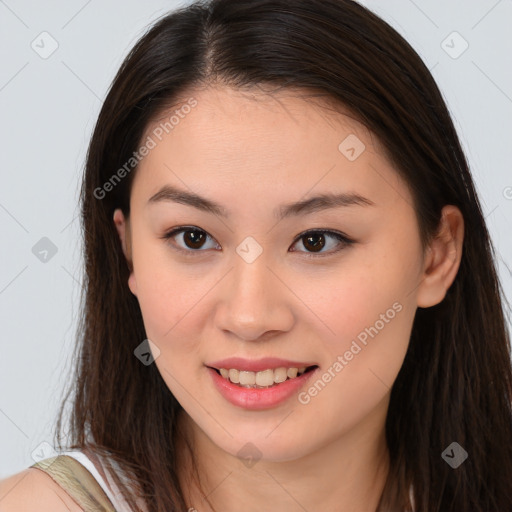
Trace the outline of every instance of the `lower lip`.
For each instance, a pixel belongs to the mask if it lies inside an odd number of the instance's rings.
[[[274,407],[284,402],[296,393],[310,378],[319,369],[318,367],[305,373],[298,377],[291,379],[285,381],[268,388],[245,388],[232,383],[223,377],[211,368],[207,367],[215,385],[224,398],[232,404],[245,409],[256,410],[262,410]]]

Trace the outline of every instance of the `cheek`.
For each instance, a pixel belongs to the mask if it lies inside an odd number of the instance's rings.
[[[136,283],[137,297],[141,310],[148,337],[157,340],[162,340],[171,335],[175,328],[185,316],[190,308],[190,302],[197,298],[199,280],[197,275],[193,276],[183,272],[183,265],[178,265],[173,259],[170,248],[166,246],[165,240],[158,239],[149,232],[140,227],[133,239],[138,242],[133,246],[134,279]]]
[[[348,343],[350,346],[350,340],[357,337],[364,342],[365,329],[375,325],[379,332],[389,330],[389,325],[400,323],[405,314],[397,312],[414,304],[414,294],[410,293],[414,288],[414,281],[417,274],[415,267],[406,268],[402,258],[398,258],[394,265],[380,257],[377,247],[374,252],[370,247],[367,254],[374,253],[367,257],[359,255],[336,270],[319,278],[315,278],[315,286],[311,288],[311,280],[296,278],[295,282],[297,294],[307,298],[305,302],[318,319],[322,320],[323,326],[321,330],[325,335],[325,339],[334,345]]]
[[[341,422],[347,422],[346,427],[356,418],[360,418],[369,412],[389,393],[403,362],[407,350],[416,309],[414,290],[418,274],[419,249],[412,244],[407,247],[401,240],[394,239],[386,243],[380,242],[368,247],[334,274],[324,279],[322,293],[318,293],[308,304],[329,328],[322,327],[325,357],[320,376],[303,400],[309,402],[316,414],[323,414],[326,422],[332,422],[333,428]]]
[[[138,292],[137,297],[141,310],[147,337],[158,346],[160,353],[156,363],[165,379],[164,368],[182,381],[204,365],[199,352],[208,318],[208,300],[218,279],[211,270],[195,265],[178,264],[159,250],[152,255],[147,254],[147,259],[141,258],[135,268]],[[173,382],[168,382],[171,388]]]
[[[195,293],[185,293],[183,289],[190,290],[187,280],[175,273],[160,274],[154,269],[155,273],[147,273],[146,278],[139,287],[138,297],[147,336],[159,348],[159,356],[154,360],[160,374],[166,383],[169,389],[182,404],[187,403],[188,395],[184,390],[193,388],[198,369],[202,364],[202,360],[198,357],[201,337],[200,332],[202,328],[198,321],[193,322],[197,314],[194,304],[199,300]]]
[[[197,321],[198,304],[204,292],[201,285],[176,273],[169,272],[165,274],[146,275],[147,279],[142,286],[138,281],[138,298],[148,337],[152,336],[166,346],[174,345],[176,338],[180,337],[180,346],[184,346],[196,337],[194,333],[200,331],[200,325]]]
[[[405,301],[399,285],[377,289],[372,283],[361,280],[359,287],[346,294],[337,291],[325,304],[324,309],[317,309],[319,317],[325,319],[335,334],[330,333],[322,338],[322,348],[318,352],[322,356],[319,375],[299,398],[304,409],[305,417],[321,417],[325,430],[335,435],[341,431],[348,431],[385,401],[400,370],[408,347],[416,307],[410,302]]]
[[[408,347],[416,306],[414,290],[417,283],[420,260],[419,245],[406,244],[403,236],[377,240],[346,259],[338,268],[316,280],[313,289],[307,279],[296,280],[296,293],[309,298],[305,301],[315,316],[315,323],[322,334],[324,348],[328,355],[324,363],[328,368],[336,361],[338,356],[346,356],[347,365],[355,370],[346,373],[351,375],[351,379],[369,378],[372,368],[390,387],[399,370]]]

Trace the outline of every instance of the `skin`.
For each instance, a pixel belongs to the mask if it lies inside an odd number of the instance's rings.
[[[179,421],[195,445],[205,493],[216,510],[231,512],[243,510],[259,512],[272,504],[275,510],[375,511],[385,482],[389,463],[384,428],[391,388],[405,357],[416,309],[441,303],[457,272],[462,252],[463,218],[456,206],[445,206],[437,238],[422,252],[412,197],[373,135],[353,118],[290,91],[268,94],[261,89],[243,92],[221,86],[192,91],[198,103],[142,160],[134,178],[130,201],[130,218],[115,210],[114,220],[126,258],[133,267],[127,284],[140,303],[147,336],[161,351],[155,362],[164,380],[185,410]],[[308,404],[301,404],[295,396],[279,406],[262,411],[246,411],[227,402],[214,387],[204,363],[235,355],[251,359],[271,356],[318,363],[322,375],[348,349],[359,334],[380,319],[396,302],[402,308]],[[321,193],[357,192],[375,203],[371,206],[353,205],[275,221],[273,208]],[[228,219],[171,201],[148,205],[148,199],[166,183],[193,192],[223,205],[231,213]],[[320,257],[298,234],[317,228],[342,232],[356,242],[346,246],[326,234]],[[183,450],[182,479],[189,505],[200,512],[212,510],[188,477],[190,462]],[[169,240],[160,238],[172,228],[185,225],[198,228],[209,235],[198,250],[186,244],[182,233]],[[351,133],[367,147],[355,161],[349,161],[337,147]],[[264,252],[249,264],[235,250],[247,236],[254,237]],[[247,443],[255,444],[262,457],[250,468],[236,454]],[[172,247],[195,253],[189,258]],[[148,127],[147,137],[158,122]]]

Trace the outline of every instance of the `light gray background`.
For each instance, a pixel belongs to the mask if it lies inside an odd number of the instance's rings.
[[[0,479],[32,464],[34,450],[48,454],[55,418],[64,383],[70,378],[70,358],[73,349],[80,284],[81,250],[77,202],[79,181],[89,138],[106,91],[126,53],[153,20],[184,2],[156,0],[137,1],[61,0],[0,0],[0,138],[1,144],[0,185],[0,225],[1,235],[0,288],[1,340],[0,363]],[[362,2],[392,24],[416,49],[432,71],[448,103],[466,151],[497,252],[500,275],[509,302],[512,297],[511,255],[512,209],[512,139],[512,67],[509,60],[512,53],[512,1],[508,0],[386,0],[367,0]],[[43,263],[31,250],[42,237],[48,237],[58,250]],[[31,47],[32,42],[40,52],[51,49],[49,36],[39,36],[46,30],[58,44],[57,50],[45,60]],[[457,58],[453,58],[465,47],[464,39],[470,47]]]

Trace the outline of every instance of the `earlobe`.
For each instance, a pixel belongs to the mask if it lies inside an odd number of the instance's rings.
[[[113,219],[121,242],[123,253],[126,259],[130,271],[130,275],[128,281],[128,285],[132,293],[136,296],[136,282],[134,274],[131,251],[131,231],[129,219],[125,217],[121,209],[117,208],[114,212]]]
[[[443,209],[439,228],[437,234],[427,249],[423,272],[417,295],[417,306],[425,308],[439,304],[444,298],[448,289],[454,281],[461,262],[464,232],[464,222],[462,214],[455,205],[446,205]]]

